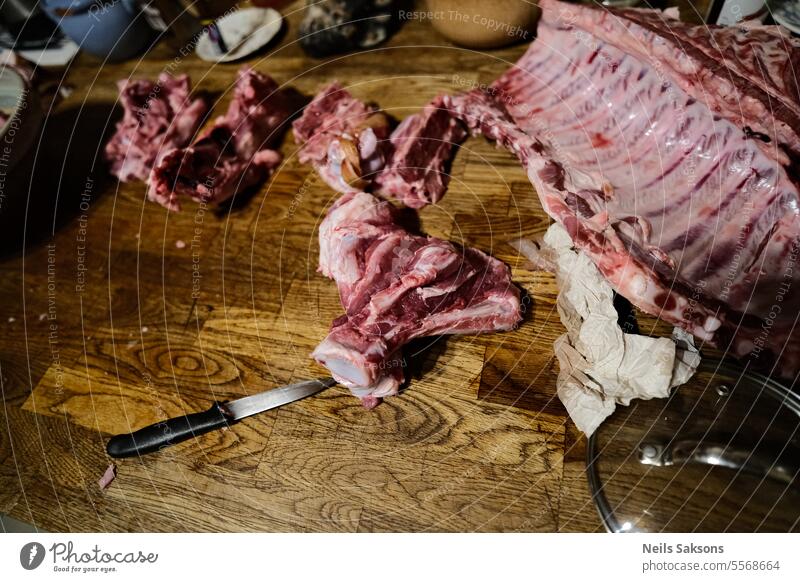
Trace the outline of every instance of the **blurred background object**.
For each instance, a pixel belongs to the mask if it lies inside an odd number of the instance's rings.
[[[54,40],[58,41],[61,36],[55,23],[45,15],[43,11],[39,8],[37,0],[3,0],[0,4],[0,43],[4,48],[29,49],[42,49]]]
[[[0,70],[0,141],[3,145],[0,149],[0,232],[18,232],[20,228],[12,228],[16,225],[24,226],[25,208],[27,204],[34,156],[32,151],[34,142],[38,138],[42,125],[43,115],[38,95],[29,81],[27,69],[15,66],[3,66]],[[9,242],[3,239],[4,245]]]
[[[25,74],[9,66],[0,67],[0,140],[5,145],[0,151],[0,172],[5,177],[26,154],[38,133],[42,119],[42,112],[37,91],[34,90]]]
[[[270,8],[244,8],[232,12],[215,21],[206,28],[199,38],[196,49],[196,53],[201,59],[212,62],[233,62],[254,54],[266,46],[278,36],[283,24],[283,18],[279,12]]]
[[[539,7],[535,2],[524,0],[498,0],[494,2],[485,2],[481,0],[427,0],[427,14],[436,30],[447,39],[459,45],[470,48],[488,49],[500,47],[524,40],[528,41],[532,39],[532,31],[540,13]]]
[[[150,27],[136,0],[43,0],[40,4],[47,15],[60,27],[62,31],[85,51],[98,57],[113,61],[125,60],[141,53],[154,40],[154,32]]]
[[[406,9],[411,12],[414,3],[392,0],[308,0],[305,15],[299,29],[298,38],[301,46],[310,56],[319,57],[371,48],[380,44],[386,40],[394,33],[401,23],[398,12]]]
[[[61,66],[67,64],[78,51],[76,44],[64,36],[54,21],[39,8],[37,0],[5,0],[0,3],[0,48],[5,49],[0,56],[0,63],[15,63],[15,57],[9,60],[8,53],[14,52],[34,65],[49,66]]]
[[[769,13],[776,22],[796,34],[800,34],[800,0],[770,0],[768,6],[770,8],[764,10],[765,14]]]
[[[163,30],[168,33],[166,37],[175,48],[180,48],[192,42],[193,38],[202,31],[201,19],[216,16],[206,13],[204,2],[199,3],[199,10],[196,4],[191,7],[185,6],[183,2],[172,0],[152,0],[145,10],[150,16],[151,21],[157,21],[157,30]],[[154,13],[158,14],[157,18]]]
[[[706,20],[708,24],[717,24],[725,26],[729,26],[741,21],[748,20],[756,20],[763,21],[767,15],[766,4],[765,0],[712,0],[709,4]]]

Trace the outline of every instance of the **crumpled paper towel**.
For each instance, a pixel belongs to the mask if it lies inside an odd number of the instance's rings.
[[[607,417],[612,414],[618,404],[629,405],[633,398],[650,399],[668,397],[671,388],[690,380],[701,360],[691,335],[676,327],[671,338],[657,338],[624,333],[618,324],[618,315],[613,304],[613,290],[587,256],[574,250],[568,234],[562,226],[553,223],[544,236],[545,251],[550,259],[555,258],[557,283],[559,288],[557,307],[561,319],[568,332],[555,340],[554,347],[560,367],[557,383],[557,391],[570,416],[580,430],[589,437]]]

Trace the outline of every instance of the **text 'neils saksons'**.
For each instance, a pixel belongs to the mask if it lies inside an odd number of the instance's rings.
[[[657,554],[670,554],[674,553],[681,554],[724,554],[724,547],[721,545],[706,545],[684,544],[675,544],[659,543],[657,544],[643,544],[643,553],[648,554],[654,553]]]

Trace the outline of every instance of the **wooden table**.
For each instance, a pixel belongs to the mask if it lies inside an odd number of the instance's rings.
[[[550,223],[517,160],[482,139],[468,139],[453,163],[451,188],[442,203],[419,212],[426,233],[483,249],[511,265],[514,280],[530,294],[524,322],[516,332],[480,337],[454,337],[418,344],[411,358],[408,390],[369,412],[341,387],[143,458],[118,461],[118,479],[104,492],[96,483],[110,462],[104,451],[106,438],[171,416],[206,409],[213,400],[234,398],[288,382],[325,375],[308,357],[341,309],[334,284],[317,273],[317,226],[336,195],[297,159],[291,136],[284,140],[285,165],[259,193],[216,212],[188,202],[178,215],[146,201],[144,183],[118,184],[109,178],[97,154],[117,117],[115,80],[129,76],[155,78],[161,70],[190,74],[197,88],[213,94],[216,114],[225,110],[238,66],[214,66],[159,46],[143,61],[104,65],[82,54],[65,76],[75,91],[48,120],[33,172],[27,216],[3,226],[5,258],[0,263],[0,357],[3,403],[0,416],[0,511],[49,531],[591,531],[601,529],[584,477],[584,442],[556,397],[552,342],[563,330],[554,307],[556,288],[551,274],[528,270],[507,241],[543,232]],[[526,44],[486,53],[454,48],[435,34],[427,23],[410,22],[386,44],[373,51],[322,60],[308,59],[294,42],[302,2],[287,9],[289,30],[277,49],[248,63],[309,95],[336,77],[362,99],[375,100],[396,118],[406,117],[436,95],[492,81],[523,53]],[[642,316],[642,331],[655,331],[656,322]],[[24,196],[12,202],[25,212]]]

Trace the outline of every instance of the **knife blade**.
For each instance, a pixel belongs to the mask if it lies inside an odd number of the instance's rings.
[[[132,433],[116,435],[110,439],[107,445],[107,451],[110,457],[121,458],[150,453],[210,431],[228,426],[242,419],[313,395],[336,384],[332,377],[305,381],[277,388],[228,402],[214,402],[210,409],[205,411],[176,417],[147,426]]]

